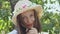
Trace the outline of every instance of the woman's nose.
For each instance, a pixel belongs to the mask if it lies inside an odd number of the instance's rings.
[[[29,18],[28,17],[28,22],[31,23],[32,23],[31,19]]]

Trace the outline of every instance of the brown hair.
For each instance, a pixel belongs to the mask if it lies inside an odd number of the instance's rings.
[[[26,34],[26,28],[21,25],[21,23],[23,23],[24,22],[21,16],[23,15],[19,14],[17,17],[17,21],[18,29],[18,34],[20,33],[21,34]],[[41,25],[39,19],[37,15],[37,13],[34,9],[34,15],[35,19],[34,28],[36,28],[39,34],[40,31],[41,33]]]

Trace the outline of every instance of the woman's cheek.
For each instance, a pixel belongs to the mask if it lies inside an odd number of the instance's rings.
[[[27,23],[27,19],[25,17],[24,22],[25,23]]]
[[[31,19],[34,23],[35,19],[33,16]]]

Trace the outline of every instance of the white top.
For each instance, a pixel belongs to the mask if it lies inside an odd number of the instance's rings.
[[[9,34],[17,34],[17,32],[18,31],[14,30],[8,33]],[[38,33],[41,34],[50,34],[47,32],[40,32],[42,33]]]
[[[14,30],[8,33],[9,34],[17,34],[17,32],[18,31]]]

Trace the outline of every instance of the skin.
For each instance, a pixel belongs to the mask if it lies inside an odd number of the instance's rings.
[[[29,28],[33,27],[33,24],[35,20],[34,15],[34,11],[30,10],[30,11],[25,12],[21,14],[25,25],[27,27],[25,28]]]
[[[33,10],[28,10],[28,11],[21,14],[25,25],[22,24],[22,26],[26,27],[26,31],[28,31],[27,34],[38,34],[37,29],[33,27],[34,25],[33,25],[35,20],[35,18],[34,18],[34,11]],[[30,30],[29,29],[30,29]],[[29,31],[28,30],[29,30]]]

